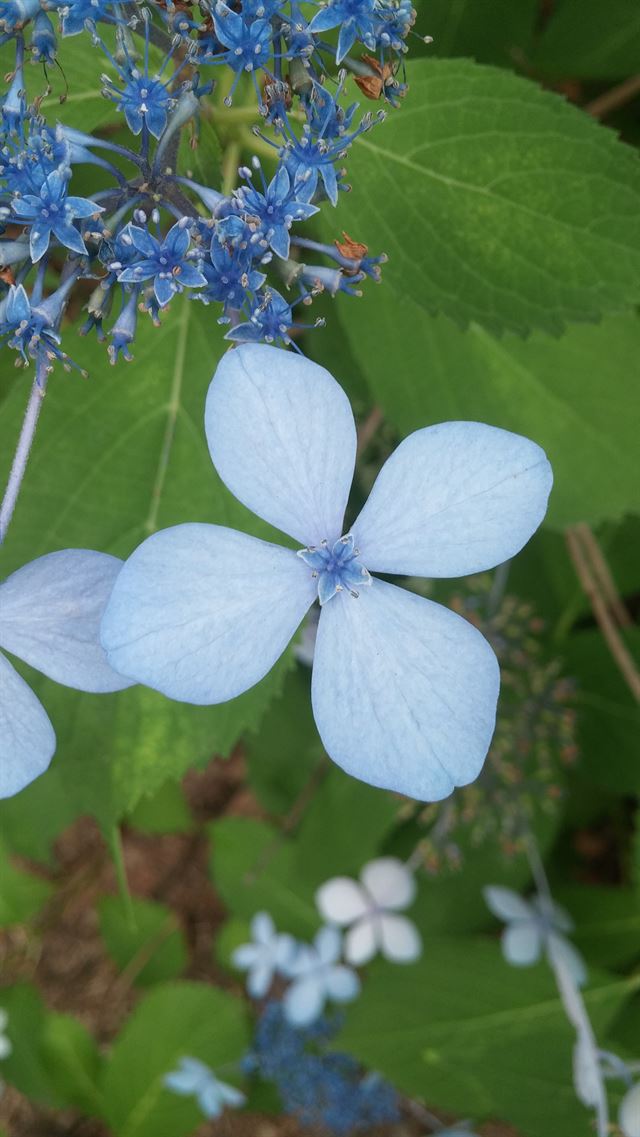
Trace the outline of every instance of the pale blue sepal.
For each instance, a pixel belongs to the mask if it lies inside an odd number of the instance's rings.
[[[256,514],[305,545],[319,545],[322,540],[335,541],[340,535],[355,464],[356,432],[351,406],[343,390],[325,369],[300,355],[265,345],[248,344],[230,350],[220,362],[207,394],[205,428],[212,459],[220,476],[234,495]]]
[[[543,520],[552,483],[551,467],[542,448],[526,438],[501,429],[475,422],[450,422],[429,427],[409,435],[383,465],[368,500],[352,529],[363,562],[370,571],[432,577],[453,577],[484,571],[514,556],[530,538]]]
[[[536,962],[540,957],[542,945],[542,936],[538,924],[531,918],[529,921],[515,922],[507,926],[502,933],[502,948],[505,959],[514,966],[528,966]]]
[[[482,891],[486,903],[493,915],[506,922],[515,921],[529,921],[533,919],[534,915],[531,905],[514,891],[507,887],[496,885],[484,886]]]
[[[55,750],[56,740],[53,728],[45,711],[37,697],[5,657],[0,652],[0,798],[10,797],[19,792],[47,769]]]
[[[113,667],[133,679],[178,700],[198,704],[213,704],[232,699],[255,684],[268,672],[285,649],[315,597],[315,586],[304,563],[291,551],[224,527],[195,523],[162,530],[144,541],[126,562],[119,575],[102,623],[102,642]]]
[[[131,686],[131,680],[123,678],[109,666],[99,639],[100,621],[122,563],[118,558],[92,550],[68,549],[45,555],[21,567],[0,585],[0,645],[58,683],[87,692],[100,693],[113,692]]]
[[[371,587],[362,590],[357,600],[343,591],[322,608],[316,641],[312,685],[313,710],[321,738],[330,756],[347,772],[375,786],[391,789],[423,801],[436,801],[448,796],[456,785],[465,785],[478,777],[493,734],[500,673],[494,653],[485,639],[471,624],[448,609],[388,583],[373,578]]]

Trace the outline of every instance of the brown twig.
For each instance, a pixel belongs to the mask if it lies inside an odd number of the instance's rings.
[[[376,404],[372,409],[367,417],[358,429],[357,449],[356,456],[359,457],[367,447],[382,423],[384,418],[382,410]]]
[[[605,590],[594,566],[590,559],[591,547],[589,542],[584,542],[584,527],[580,525],[567,529],[566,540],[570,556],[580,583],[590,602],[594,615],[612,655],[617,665],[636,701],[640,702],[640,674],[637,669],[635,663],[620,634],[606,598]]]
[[[592,566],[610,610],[619,627],[623,628],[632,626],[633,620],[627,608],[618,591],[610,569],[601,548],[600,544],[589,526],[585,523],[581,523],[573,527],[590,558]]]
[[[640,94],[640,75],[634,75],[604,93],[585,105],[584,110],[595,118],[602,118],[624,105]]]

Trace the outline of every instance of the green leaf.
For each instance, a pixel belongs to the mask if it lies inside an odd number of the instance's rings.
[[[563,0],[554,7],[553,14],[532,57],[535,68],[557,75],[589,79],[614,80],[637,73],[640,51],[640,8],[636,0],[610,0],[605,6],[598,0]]]
[[[152,834],[181,833],[187,832],[193,828],[193,820],[180,785],[168,780],[154,794],[143,796],[127,819],[127,824],[142,832]]]
[[[91,1115],[101,1115],[104,1105],[99,1087],[100,1074],[102,1062],[96,1043],[85,1027],[76,1019],[68,1015],[48,1013],[44,1022],[41,1046],[47,1074],[56,1090],[56,1094],[65,1104],[72,1105]]]
[[[365,995],[350,1009],[339,1043],[369,1066],[378,1070],[409,1095],[425,1097],[431,1106],[476,1118],[499,1117],[518,1127],[524,1137],[539,1137],[543,1134],[588,1133],[589,1113],[576,1100],[572,1084],[573,1029],[566,1019],[550,973],[544,964],[527,969],[510,967],[503,961],[498,943],[471,937],[426,940],[422,959],[416,965],[397,967],[382,963],[370,967]],[[595,979],[584,997],[599,1038],[631,990],[629,983],[602,976]]]
[[[0,927],[28,922],[36,916],[51,894],[51,885],[31,872],[21,869],[11,860],[7,846],[0,841],[0,876],[1,880],[0,897]]]
[[[443,57],[460,56],[471,57],[480,62],[513,67],[524,53],[528,56],[538,8],[537,0],[492,0],[490,5],[473,0],[429,0],[429,4],[419,11],[416,31],[420,34],[427,33],[433,37],[433,44],[429,45],[428,54]],[[410,105],[411,91],[406,106]]]
[[[103,347],[87,341],[69,349],[91,371],[89,380],[57,371],[52,377],[20,499],[2,555],[2,575],[45,552],[64,547],[94,548],[124,556],[157,528],[194,520],[215,522],[269,536],[271,532],[225,490],[211,463],[202,424],[206,391],[224,344],[211,309],[185,300],[177,303],[159,330],[146,317],[140,320],[133,366],[110,369]],[[58,750],[45,783],[60,781],[76,813],[93,812],[106,827],[134,808],[139,798],[215,753],[227,755],[243,731],[255,727],[289,664],[285,657],[262,683],[238,699],[216,707],[195,707],[174,703],[149,690],[135,688],[110,696],[85,695],[37,678],[33,683],[52,719],[58,738]],[[30,379],[23,377],[2,404],[0,418],[0,482],[5,478],[21,422]]]
[[[557,96],[518,76],[467,61],[423,60],[408,67],[412,100],[375,131],[360,139],[349,154],[349,179],[357,189],[330,219],[332,236],[342,229],[390,254],[385,279],[402,297],[411,298],[429,312],[441,310],[463,325],[475,320],[493,331],[539,329],[559,333],[569,321],[590,321],[603,312],[628,309],[640,300],[640,170],[635,152],[618,141],[613,133]]]
[[[140,1002],[115,1043],[106,1065],[103,1087],[106,1104],[105,1117],[117,1137],[185,1137],[194,1130],[202,1117],[194,1101],[171,1093],[163,1084],[163,1077],[177,1066],[183,1056],[196,1057],[215,1070],[219,1067],[232,1068],[244,1054],[248,1043],[243,1004],[228,994],[203,983],[184,982],[163,985],[155,989]]]
[[[210,866],[212,879],[225,904],[234,915],[249,921],[257,911],[268,910],[279,929],[308,939],[317,929],[319,922],[313,901],[313,892],[306,887],[297,870],[295,849],[290,841],[269,824],[249,818],[228,817],[210,826],[212,845]]]
[[[411,301],[394,302],[384,291],[384,285],[363,304],[354,305],[346,325],[354,352],[366,373],[374,398],[403,434],[435,422],[459,419],[484,421],[528,436],[545,448],[554,470],[554,485],[545,524],[560,528],[579,521],[595,522],[618,517],[638,504],[636,461],[637,423],[631,409],[638,403],[634,376],[640,345],[640,321],[634,314],[609,318],[600,325],[571,328],[560,340],[537,334],[524,341],[511,335],[499,340],[476,324],[463,333],[446,318],[429,318]],[[375,337],[366,334],[369,323],[376,327]],[[401,344],[401,359],[395,361]]]
[[[119,897],[108,896],[101,899],[99,906],[100,929],[108,951],[121,971],[131,972],[133,981],[143,986],[177,977],[186,968],[187,954],[175,914],[166,906],[153,901],[132,898],[132,908],[135,926],[130,923],[129,914]]]
[[[273,814],[284,814],[291,808],[308,783],[323,753],[322,747],[312,715],[308,675],[299,667],[292,670],[287,676],[280,696],[272,702],[261,723],[260,729],[247,741],[246,754],[249,782],[262,805]]]

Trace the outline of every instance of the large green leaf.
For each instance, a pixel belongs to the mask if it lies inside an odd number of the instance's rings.
[[[554,469],[554,485],[545,522],[559,528],[579,521],[596,522],[617,517],[638,506],[636,448],[640,415],[635,375],[640,343],[640,320],[633,314],[611,317],[597,326],[574,327],[558,340],[538,333],[524,341],[513,335],[498,339],[476,324],[463,333],[446,318],[429,318],[411,301],[396,302],[384,292],[384,285],[363,304],[354,307],[343,319],[352,347],[367,377],[374,396],[394,424],[404,433],[435,422],[457,419],[484,421],[529,436],[545,448]],[[375,337],[368,334],[368,327],[375,326]]]
[[[442,310],[461,324],[474,320],[491,329],[521,331],[536,328],[559,333],[568,321],[592,320],[603,312],[627,309],[640,300],[640,169],[635,152],[618,141],[613,133],[559,97],[513,74],[463,60],[422,60],[409,66],[410,102],[370,134],[360,139],[349,154],[349,176],[356,190],[330,220],[332,235],[341,228],[390,254],[385,276],[402,296],[411,298],[428,311]]]
[[[573,1029],[567,1021],[546,965],[514,970],[503,961],[498,943],[470,936],[446,940],[430,939],[425,942],[423,958],[414,966],[396,967],[381,963],[370,968],[365,995],[348,1012],[347,1024],[339,1042],[412,1096],[419,1096],[433,1106],[475,1118],[499,1117],[517,1126],[523,1137],[587,1137],[590,1131],[590,1114],[576,1100],[572,1084]],[[595,979],[584,997],[597,1034],[604,1040],[604,1030],[631,990],[629,984],[604,975]]]
[[[554,7],[554,11],[533,57],[534,65],[542,70],[559,75],[593,79],[614,79],[637,73],[640,53],[640,6],[636,0],[611,0],[604,6],[600,0],[561,0]]]
[[[243,1003],[223,991],[202,983],[183,982],[158,986],[139,1004],[116,1041],[106,1066],[103,1084],[106,1103],[105,1116],[116,1137],[184,1137],[195,1130],[201,1115],[194,1100],[176,1095],[163,1086],[163,1077],[177,1066],[181,1058],[187,1056],[198,1058],[212,1068],[225,1067],[222,1077],[242,1058],[248,1044]]]
[[[224,345],[211,310],[185,300],[174,305],[158,330],[146,318],[140,321],[133,364],[110,368],[103,347],[77,340],[70,349],[90,370],[90,379],[57,371],[52,376],[24,485],[0,560],[1,575],[47,551],[76,546],[126,555],[154,529],[186,521],[209,521],[271,535],[223,486],[210,461],[203,426],[203,406],[208,385]],[[33,682],[52,719],[58,738],[58,750],[45,782],[63,782],[62,799],[72,800],[75,812],[92,811],[107,825],[133,808],[140,797],[215,753],[227,754],[243,730],[256,725],[288,664],[285,658],[261,684],[238,699],[216,707],[193,707],[172,702],[151,691],[137,687],[109,696],[84,695],[38,678]],[[24,408],[30,378],[21,376],[2,404],[0,418],[0,483],[5,478]]]

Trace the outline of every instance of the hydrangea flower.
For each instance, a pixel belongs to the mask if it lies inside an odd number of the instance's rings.
[[[336,877],[323,884],[316,894],[316,903],[321,916],[327,921],[347,928],[344,944],[344,959],[355,967],[365,964],[379,951],[392,962],[412,962],[418,958],[422,949],[420,935],[412,922],[397,912],[408,907],[415,897],[415,881],[412,873],[401,861],[393,857],[384,857],[372,861],[365,865],[360,875],[360,883],[346,877]]]
[[[251,925],[253,942],[241,945],[232,953],[232,962],[238,969],[247,970],[247,989],[252,998],[261,999],[266,995],[276,974],[288,974],[288,967],[293,961],[297,948],[296,942],[293,937],[285,933],[277,933],[271,916],[265,912],[259,912],[253,918]]]
[[[130,685],[130,681],[115,673],[108,664],[98,640],[99,621],[121,564],[117,558],[94,551],[69,549],[44,555],[19,569],[0,584],[0,646],[60,684],[88,692],[101,693],[117,691]],[[4,655],[0,652],[0,798],[13,796],[46,770],[55,750],[56,741],[53,728],[42,704]]]
[[[263,345],[243,345],[223,357],[208,393],[204,426],[219,476],[241,502],[306,548],[296,552],[221,526],[192,523],[157,532],[138,547],[120,573],[102,624],[102,641],[114,669],[175,699],[198,704],[223,703],[251,687],[271,669],[319,594],[322,603],[312,675],[313,712],[327,753],[346,771],[370,783],[425,800],[438,800],[477,777],[492,737],[499,684],[499,666],[487,641],[469,622],[439,605],[369,574],[376,572],[428,576],[470,575],[515,555],[543,518],[552,478],[548,461],[538,445],[510,432],[477,423],[447,423],[420,430],[405,439],[385,464],[360,515],[343,538],[343,518],[355,465],[356,429],[348,398],[327,371],[302,357]]]
[[[527,901],[510,889],[500,886],[488,886],[482,891],[490,912],[507,923],[502,935],[502,948],[505,959],[514,966],[528,966],[537,962],[543,953],[552,949],[555,957],[561,959],[576,985],[581,986],[586,980],[586,968],[581,956],[564,935],[573,929],[573,923],[567,912],[554,902],[538,895]]]
[[[295,957],[288,968],[288,976],[292,981],[283,998],[283,1010],[288,1022],[294,1026],[306,1026],[316,1021],[323,1011],[327,1000],[343,1003],[352,1001],[359,994],[360,984],[357,974],[348,967],[339,963],[342,936],[336,928],[327,926],[319,930],[312,945],[300,944]]]
[[[37,263],[48,249],[52,235],[65,247],[82,255],[88,253],[85,244],[78,230],[72,223],[75,219],[85,219],[102,212],[102,207],[88,199],[67,195],[68,178],[64,170],[55,170],[47,176],[38,193],[27,193],[12,200],[12,207],[17,219],[24,225],[31,225],[30,244],[30,253],[33,263]]]
[[[238,1108],[245,1104],[246,1099],[244,1094],[234,1087],[218,1079],[208,1066],[193,1057],[182,1057],[177,1069],[165,1075],[163,1081],[165,1086],[174,1093],[185,1096],[195,1096],[203,1115],[210,1120],[221,1116],[225,1108]]]
[[[627,1091],[620,1104],[618,1118],[618,1123],[625,1137],[640,1137],[640,1082],[638,1082]]]

